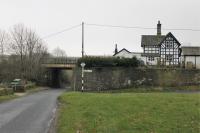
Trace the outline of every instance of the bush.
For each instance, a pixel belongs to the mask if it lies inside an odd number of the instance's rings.
[[[84,67],[138,67],[140,63],[140,61],[136,59],[138,58],[132,57],[134,58],[127,58],[111,57],[83,57],[85,58],[80,58],[77,63],[78,66],[80,66],[81,62],[83,62],[87,65]]]
[[[25,86],[25,90],[29,90],[35,88],[36,86],[36,84],[32,82],[28,82]]]
[[[13,90],[12,89],[4,88],[0,88],[0,96],[11,95],[13,94]]]

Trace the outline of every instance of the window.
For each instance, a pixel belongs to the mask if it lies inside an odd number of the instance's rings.
[[[173,44],[167,43],[166,46],[166,48],[170,48],[168,49],[173,48]]]
[[[148,57],[148,61],[154,61],[154,57],[150,56]]]
[[[144,53],[155,53],[159,54],[160,50],[161,49],[157,46],[148,46],[150,47],[145,47],[144,49]]]
[[[173,55],[166,55],[166,60],[168,61],[172,61],[173,57]]]

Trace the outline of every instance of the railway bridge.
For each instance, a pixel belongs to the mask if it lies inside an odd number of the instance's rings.
[[[69,85],[72,80],[73,75],[73,71],[76,66],[77,62],[79,58],[80,57],[54,57],[52,58],[43,58],[42,62],[42,66],[46,68],[47,70],[45,77],[46,77],[47,84],[52,87],[57,88],[63,87],[67,85]]]

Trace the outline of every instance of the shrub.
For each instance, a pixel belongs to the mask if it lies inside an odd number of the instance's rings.
[[[0,96],[10,95],[13,94],[13,90],[12,89],[4,88],[0,88]]]
[[[28,82],[25,86],[25,89],[28,90],[32,89],[36,87],[36,84],[32,82]]]
[[[136,59],[138,58],[132,57],[134,58],[127,58],[111,57],[83,57],[85,58],[80,58],[77,63],[78,66],[80,66],[81,62],[83,62],[87,65],[84,67],[138,67],[140,63],[140,61]]]

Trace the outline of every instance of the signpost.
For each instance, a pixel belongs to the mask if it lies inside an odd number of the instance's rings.
[[[93,70],[84,70],[84,72],[89,73],[93,72],[91,71]]]
[[[82,81],[82,86],[81,90],[83,93],[84,89],[84,68],[86,64],[83,62],[81,63],[82,71],[82,75],[81,73]]]
[[[81,63],[82,71],[81,77],[82,79],[82,85],[81,89],[82,93],[84,90],[84,73],[86,72],[87,73],[91,73],[93,71],[91,70],[85,70],[84,68],[86,64],[83,62]]]

